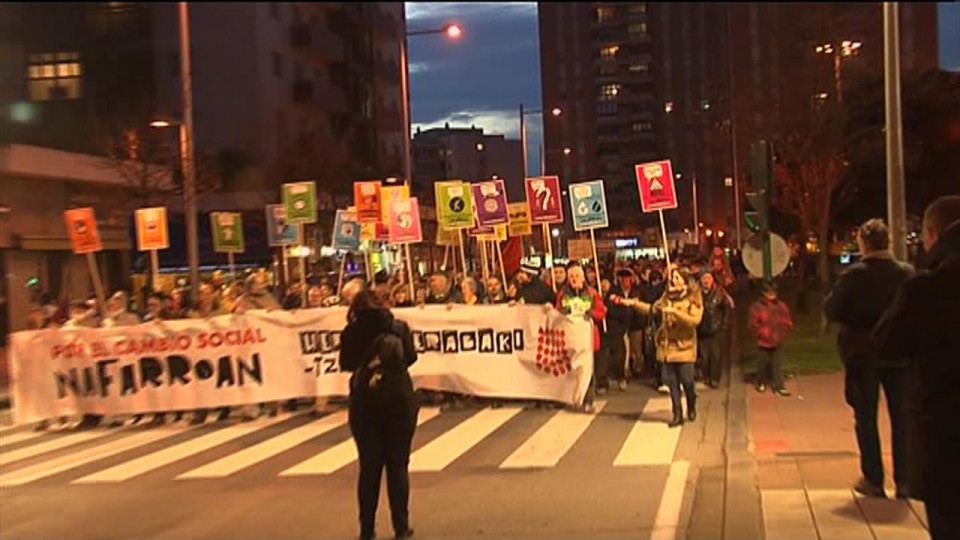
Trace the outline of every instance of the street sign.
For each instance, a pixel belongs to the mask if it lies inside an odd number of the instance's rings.
[[[278,204],[266,205],[266,217],[268,245],[273,246],[279,246],[298,245],[301,243],[300,236],[300,226],[288,223],[286,217],[286,211],[284,205]]]
[[[381,222],[383,215],[381,208],[382,203],[381,182],[377,181],[354,182],[354,198],[356,209],[357,221],[361,223],[372,223]]]
[[[762,234],[756,234],[748,238],[744,245],[742,255],[742,261],[751,276],[759,279],[763,278]],[[778,235],[771,232],[770,237],[771,248],[772,276],[777,276],[785,271],[790,261],[790,250],[784,239]]]
[[[284,206],[287,223],[293,224],[310,223],[315,223],[317,220],[316,187],[314,182],[296,182],[282,185],[282,201]]]
[[[635,169],[642,209],[644,213],[677,208],[678,205],[671,162],[667,159],[662,161],[652,162],[636,165]]]
[[[579,231],[609,227],[605,196],[602,179],[588,182],[573,184],[569,185],[569,193],[572,211],[574,230]]]
[[[530,210],[531,222],[537,224],[547,224],[563,222],[563,215],[559,177],[555,176],[525,178],[525,191]]]
[[[402,200],[396,200],[392,202],[390,206],[389,239],[390,243],[398,244],[422,242],[422,233],[418,202],[417,198],[412,197]]]
[[[532,234],[532,230],[529,207],[527,202],[521,202],[517,203],[508,203],[508,209],[509,237],[515,237],[527,236]]]
[[[335,218],[333,237],[333,248],[338,250],[353,251],[358,251],[360,246],[361,226],[356,220],[356,213],[346,210],[337,210]]]
[[[482,226],[500,225],[508,223],[507,199],[504,180],[492,180],[473,184],[472,187],[478,223]]]
[[[67,230],[75,254],[84,254],[97,252],[102,250],[102,244],[95,217],[93,207],[85,207],[67,210],[63,213]]]
[[[441,227],[451,230],[470,228],[474,226],[474,217],[472,195],[469,184],[458,181],[451,181],[447,182],[435,182],[438,220]]]
[[[214,248],[214,252],[225,253],[240,253],[244,252],[244,238],[242,224],[241,214],[228,212],[214,212],[210,214]]]
[[[137,245],[139,251],[166,250],[169,246],[169,242],[167,220],[167,211],[166,207],[138,208],[135,213],[136,219]]]

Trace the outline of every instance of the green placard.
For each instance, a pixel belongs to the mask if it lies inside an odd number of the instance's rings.
[[[441,227],[450,230],[469,228],[474,227],[473,205],[470,185],[459,181],[437,182],[435,186],[438,217]]]
[[[241,214],[237,213],[223,212],[214,212],[210,214],[211,220],[211,228],[213,236],[214,251],[221,253],[243,253],[245,249]]]
[[[316,199],[316,190],[314,182],[296,182],[282,185],[282,199],[285,209],[287,222],[291,224],[310,223],[315,223],[317,220]]]

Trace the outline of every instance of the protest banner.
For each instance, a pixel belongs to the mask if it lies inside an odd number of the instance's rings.
[[[315,223],[317,220],[317,212],[316,191],[315,182],[301,182],[282,184],[282,199],[287,223],[299,225],[307,223]]]
[[[490,226],[508,223],[507,197],[505,185],[503,180],[492,180],[473,184],[472,186],[477,222],[481,226]]]
[[[354,251],[359,250],[360,244],[361,226],[356,220],[356,213],[346,210],[336,210],[332,247],[337,250]]]
[[[525,178],[525,187],[526,199],[529,206],[532,224],[549,224],[563,222],[563,216],[561,192],[559,180],[557,176]]]
[[[286,311],[251,311],[241,315],[226,315],[204,320],[176,320],[118,328],[91,329],[81,328],[26,331],[12,334],[9,351],[13,375],[14,414],[18,424],[74,414],[130,414],[231,406],[306,397],[344,396],[348,393],[349,374],[340,372],[338,362],[341,330],[346,326],[346,307]],[[541,306],[491,306],[403,308],[393,310],[397,317],[410,325],[419,359],[410,369],[416,388],[492,397],[559,401],[573,405],[581,404],[592,376],[593,356],[591,323],[569,318],[554,310],[545,313]]]
[[[361,223],[374,223],[381,222],[383,214],[382,209],[382,185],[380,181],[354,182],[354,203],[356,207],[356,213],[357,221]]]
[[[459,181],[435,182],[438,221],[441,227],[452,230],[473,228],[475,221],[473,211],[473,202],[471,190],[469,185]]]

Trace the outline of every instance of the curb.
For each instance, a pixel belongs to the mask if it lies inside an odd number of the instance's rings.
[[[762,526],[762,513],[756,460],[751,451],[746,387],[740,365],[739,336],[735,335],[733,343],[737,344],[735,353],[728,364],[728,392],[727,427],[724,448],[727,460],[724,505],[724,516],[723,539],[760,539],[764,537]]]

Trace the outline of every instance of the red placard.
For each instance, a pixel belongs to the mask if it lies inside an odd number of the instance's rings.
[[[377,181],[354,182],[354,198],[356,209],[357,222],[362,223],[376,223],[381,221],[382,217],[381,204],[381,182]]]
[[[563,215],[561,193],[559,177],[555,176],[525,178],[525,191],[530,210],[531,223],[538,224],[546,224],[563,222]]]
[[[671,162],[667,159],[662,161],[652,162],[636,165],[635,169],[642,209],[644,213],[662,210],[677,208],[678,205]]]

